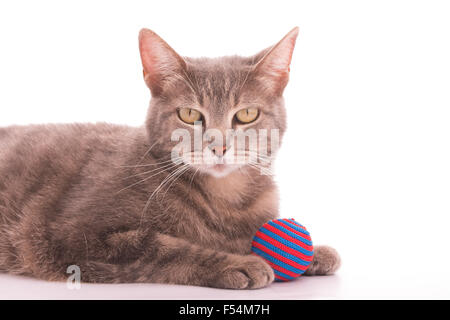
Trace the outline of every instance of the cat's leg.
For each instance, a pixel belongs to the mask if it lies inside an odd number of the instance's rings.
[[[304,274],[308,276],[319,275],[330,275],[335,273],[341,264],[341,260],[339,255],[335,249],[328,246],[314,246],[314,255],[312,263]]]
[[[160,234],[152,239],[152,243],[147,243],[149,250],[137,260],[129,264],[113,264],[97,262],[88,262],[81,266],[81,280],[89,282],[147,282],[205,286],[221,288],[238,289],[252,289],[264,287],[271,283],[274,279],[274,274],[271,267],[262,259],[256,256],[231,254],[197,246],[182,239]]]

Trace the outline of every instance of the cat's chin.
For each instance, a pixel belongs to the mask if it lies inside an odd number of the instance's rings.
[[[205,167],[207,168],[201,168],[201,171],[215,178],[223,178],[227,176],[238,169],[240,167],[231,165],[223,164],[216,164],[216,165]]]

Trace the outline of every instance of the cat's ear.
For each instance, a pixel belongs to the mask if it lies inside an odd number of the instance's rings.
[[[147,29],[142,29],[139,34],[139,46],[142,63],[143,65],[144,79],[154,96],[159,95],[167,85],[169,85],[171,81],[181,74],[182,74],[186,67],[186,64],[182,57],[177,54],[164,40],[151,30]]]
[[[258,78],[262,79],[265,85],[276,90],[277,93],[281,94],[289,79],[290,64],[291,62],[292,56],[299,30],[300,29],[296,27],[289,32],[286,36],[275,45],[269,48],[264,50],[257,55],[257,62],[255,68],[255,72]]]

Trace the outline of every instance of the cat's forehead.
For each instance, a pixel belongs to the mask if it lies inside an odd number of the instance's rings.
[[[203,72],[212,74],[216,73],[227,72],[234,72],[247,71],[249,66],[255,65],[254,64],[255,57],[244,57],[236,55],[232,56],[228,56],[209,58],[211,57],[202,57],[198,58],[184,57],[185,60],[190,68],[194,72],[202,73]]]
[[[237,104],[244,84],[248,79],[249,74],[252,69],[252,59],[236,56],[231,57],[211,58],[187,58],[186,61],[188,65],[187,72],[187,76],[195,90],[197,97],[205,108],[212,108],[217,112],[225,112],[231,107]]]

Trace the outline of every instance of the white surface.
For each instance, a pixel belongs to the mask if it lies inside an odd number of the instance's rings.
[[[65,283],[54,283],[5,275],[0,275],[0,299],[128,299],[185,300],[198,299],[207,300],[218,299],[222,300],[239,299],[298,299],[321,298],[334,299],[338,293],[340,279],[336,276],[331,277],[307,278],[300,279],[290,283],[275,283],[266,288],[257,290],[227,290],[189,286],[150,284],[82,284],[79,290],[74,289],[70,290]]]
[[[291,69],[291,81],[286,92],[289,127],[277,164],[278,179],[281,190],[281,216],[298,218],[311,231],[314,242],[332,244],[342,253],[344,264],[339,276],[332,278],[310,278],[286,285],[278,284],[264,290],[243,292],[154,285],[88,286],[77,292],[68,292],[63,285],[14,278],[0,274],[1,297],[148,298],[156,297],[205,298],[236,297],[271,298],[359,298],[450,298],[449,258],[450,190],[450,19],[450,3],[445,1],[231,1],[224,2],[200,1],[193,2],[139,1],[79,1],[72,3],[57,1],[0,2],[0,124],[87,121],[104,121],[137,125],[143,122],[150,94],[143,84],[137,44],[137,33],[141,27],[151,27],[183,55],[214,56],[229,54],[252,54],[276,42],[295,25],[301,26]]]
[[[397,272],[387,273],[382,269],[378,271],[374,268],[365,274],[356,270],[352,272],[342,271],[333,276],[313,277],[301,277],[294,281],[286,283],[274,283],[265,288],[256,290],[227,290],[189,286],[153,284],[81,284],[81,289],[69,289],[65,282],[47,282],[29,278],[0,274],[0,299],[114,299],[191,300],[229,300],[233,299],[258,300],[267,300],[348,299],[446,299],[450,298],[449,277],[434,273],[428,273],[412,275],[405,275]]]

